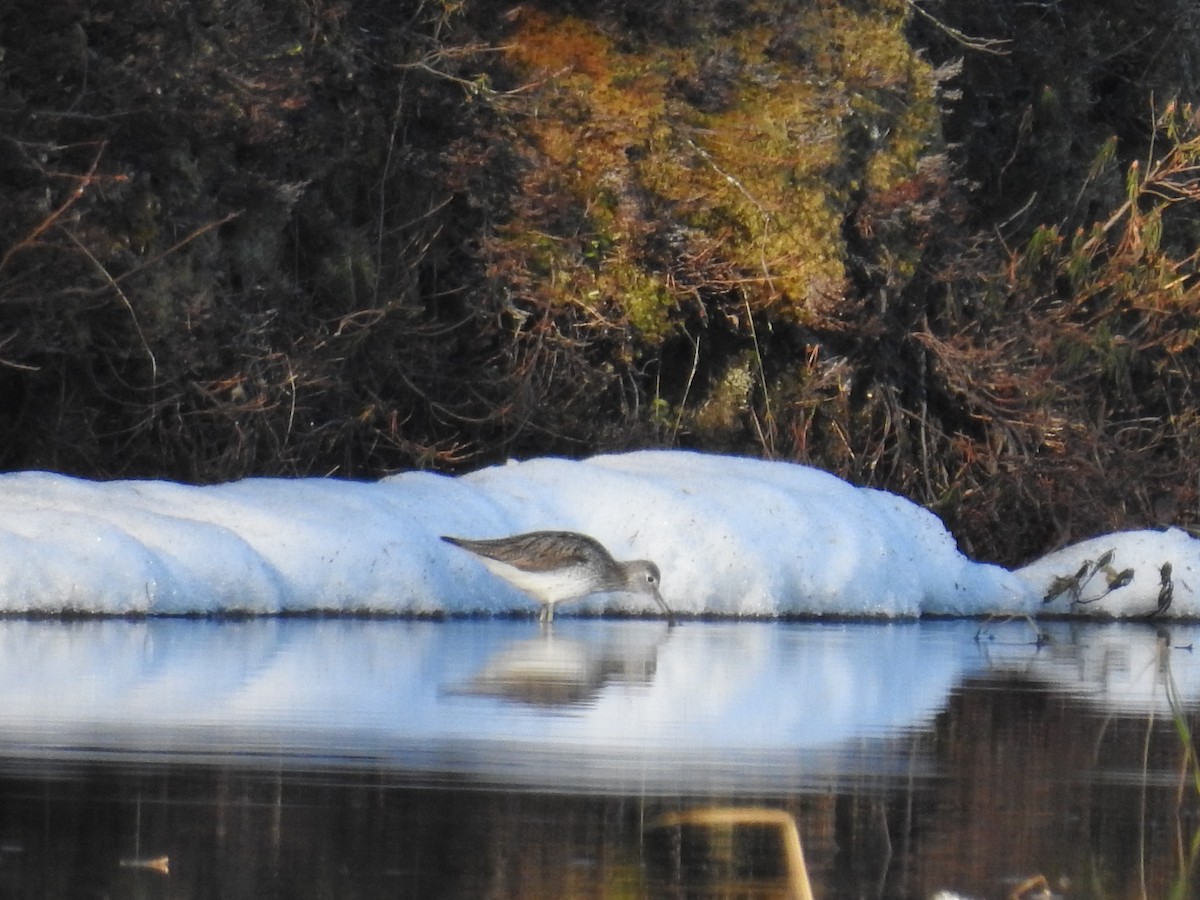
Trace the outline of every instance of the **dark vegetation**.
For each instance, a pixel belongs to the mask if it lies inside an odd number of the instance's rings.
[[[1200,71],[1200,12],[1190,0],[964,4],[929,0],[601,0],[595,3],[422,0],[150,0],[42,3],[9,0],[0,22],[0,467],[211,481],[256,474],[372,476],[413,466],[455,471],[512,456],[676,445],[812,462],[857,482],[897,491],[938,511],[973,554],[1010,563],[1101,529],[1198,521],[1200,436],[1195,394],[1200,366]]]

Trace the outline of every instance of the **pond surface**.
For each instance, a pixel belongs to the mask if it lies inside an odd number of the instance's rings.
[[[784,846],[772,825],[698,825],[685,817],[778,816],[797,825],[815,898],[910,898],[945,889],[976,897],[1034,896],[1041,885],[1067,898],[1190,896],[1200,801],[1184,733],[1200,709],[1199,626],[1044,624],[1041,642],[1028,622],[792,623],[560,620],[547,632],[531,621],[263,620],[0,621],[0,897],[447,898],[787,897]]]

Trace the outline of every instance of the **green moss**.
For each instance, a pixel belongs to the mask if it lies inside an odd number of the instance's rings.
[[[755,360],[752,354],[744,353],[730,361],[708,397],[693,416],[693,423],[700,431],[713,435],[727,435],[741,428],[754,384]]]
[[[825,1],[798,11],[769,5],[720,32],[698,32],[690,43],[617,45],[591,21],[523,9],[508,48],[508,62],[534,90],[536,113],[522,120],[532,151],[519,214],[503,231],[506,239],[497,251],[526,261],[531,274],[556,273],[553,282],[523,285],[534,302],[568,306],[587,296],[652,339],[663,337],[683,296],[722,295],[789,320],[807,321],[846,292],[846,248],[842,234],[857,189],[888,192],[916,176],[920,161],[940,141],[933,72],[904,41],[905,3],[880,3],[868,13]],[[920,249],[897,245],[882,254],[900,280],[912,277]],[[646,249],[663,245],[664,231],[672,231],[673,259]],[[545,234],[555,237],[551,263],[546,260]]]
[[[635,265],[613,265],[607,267],[600,282],[603,286],[602,292],[620,298],[630,322],[645,337],[651,340],[658,340],[670,329],[669,315],[675,304],[675,300],[662,278],[647,272]]]

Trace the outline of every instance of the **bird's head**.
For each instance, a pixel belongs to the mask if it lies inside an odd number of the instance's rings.
[[[646,560],[637,560],[625,565],[626,589],[632,593],[638,593],[650,596],[667,615],[669,619],[673,620],[673,614],[660,593],[661,574],[656,564]]]

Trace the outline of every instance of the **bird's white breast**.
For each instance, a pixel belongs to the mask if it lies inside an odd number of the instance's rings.
[[[552,605],[567,600],[581,597],[590,592],[590,583],[587,570],[579,567],[575,567],[544,571],[526,571],[506,563],[488,558],[481,558],[481,562],[494,574],[534,597],[543,603]]]

